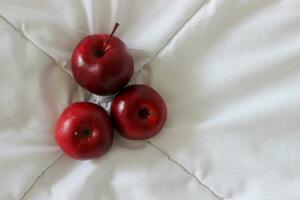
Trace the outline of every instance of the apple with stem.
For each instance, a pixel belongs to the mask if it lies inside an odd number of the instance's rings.
[[[124,43],[117,37],[113,36],[119,25],[120,24],[116,23],[111,35],[103,34],[97,34],[89,35],[81,40],[75,48],[72,55],[71,61],[72,73],[75,79],[78,84],[92,93],[99,95],[111,95],[115,93],[125,86],[129,81],[133,73],[134,64],[133,59]]]

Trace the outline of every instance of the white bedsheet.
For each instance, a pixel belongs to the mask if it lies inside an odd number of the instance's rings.
[[[300,1],[246,0],[225,1],[221,0],[81,0],[0,0],[0,200],[164,200],[168,199],[179,200],[300,200],[300,20]],[[111,151],[99,159],[88,161],[75,161],[64,155],[54,141],[53,126],[60,112],[70,103],[90,98],[109,108],[109,98],[102,99],[87,93],[75,84],[70,73],[70,57],[75,44],[87,34],[109,32],[117,20],[121,25],[116,35],[125,41],[134,57],[135,73],[131,83],[146,83],[159,91],[168,104],[169,118],[161,134],[146,142],[132,142],[115,135],[115,141]]]

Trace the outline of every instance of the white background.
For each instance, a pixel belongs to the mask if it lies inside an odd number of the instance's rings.
[[[295,0],[280,1],[262,0],[249,1],[243,0],[228,1],[216,0],[138,0],[51,0],[47,1],[29,0],[0,0],[0,200],[24,199],[29,200],[99,200],[140,200],[191,199],[216,200],[220,199],[241,200],[300,200],[300,194],[300,54],[300,2]],[[89,95],[75,84],[70,74],[69,62],[72,51],[77,42],[90,33],[109,33],[117,20],[120,24],[117,34],[127,45],[133,55],[135,63],[135,73],[131,83],[145,83],[157,89],[166,101],[169,113],[166,125],[161,134],[147,142],[136,143],[125,140],[116,135],[113,147],[104,157],[91,161],[75,161],[62,154],[53,138],[53,127],[60,112],[71,102],[87,99]]]

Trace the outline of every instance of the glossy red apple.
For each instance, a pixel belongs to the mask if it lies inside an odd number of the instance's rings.
[[[111,34],[112,35],[102,34],[98,34],[90,35],[81,40],[74,50],[71,60],[72,71],[74,78],[78,84],[92,93],[100,95],[110,95],[115,93],[125,86],[129,81],[133,73],[133,60],[125,44],[118,38],[113,36],[113,35],[119,24],[117,22]]]
[[[90,159],[98,157],[104,154],[111,147],[113,138],[113,131],[112,124],[108,115],[105,110],[101,107],[95,104],[87,102],[78,102],[80,103],[75,103],[66,108],[60,116],[56,124],[55,131],[55,137],[57,142],[64,152],[72,158],[81,160],[86,159]]]
[[[165,103],[161,96],[155,90],[150,87],[143,85],[131,85],[131,86],[124,88],[114,99],[112,103],[111,110],[111,115],[115,126],[118,132],[125,137],[129,139],[138,140],[142,140],[150,138],[154,136],[159,133],[163,126],[166,120],[167,112],[167,108]]]

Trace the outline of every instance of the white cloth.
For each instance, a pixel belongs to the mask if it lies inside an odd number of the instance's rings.
[[[251,1],[239,0],[232,1],[212,0],[155,0],[151,1],[115,0],[51,0],[47,1],[29,0],[0,0],[0,156],[0,199],[7,200],[23,199],[28,200],[115,200],[162,200],[166,199],[215,200],[221,199],[240,200],[300,200],[300,90],[300,2],[296,0],[284,1],[258,0]],[[130,142],[116,135],[112,149],[101,158],[90,161],[75,161],[62,154],[53,138],[53,127],[60,112],[71,102],[87,99],[89,95],[76,85],[70,75],[69,63],[72,50],[79,40],[89,33],[109,33],[117,20],[121,25],[116,34],[127,44],[134,57],[135,73],[131,83],[144,83],[150,85],[160,92],[168,105],[168,121],[160,134],[148,142]]]

